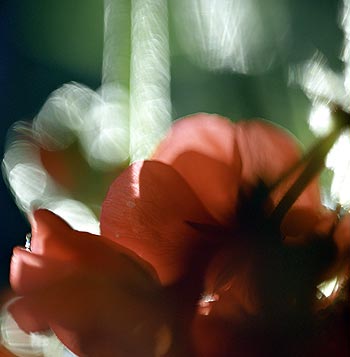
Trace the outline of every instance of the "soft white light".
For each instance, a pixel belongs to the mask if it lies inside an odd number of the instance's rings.
[[[219,300],[219,295],[215,293],[205,293],[203,295],[198,303],[198,311],[201,315],[208,316],[210,313],[212,308],[212,304]]]
[[[59,192],[57,191],[51,179],[42,166],[39,156],[38,148],[29,140],[19,139],[11,144],[5,154],[2,165],[3,171],[7,178],[10,186],[15,196],[17,205],[27,213],[35,206],[39,205],[44,200],[51,194]],[[22,127],[20,124],[18,131],[20,132]]]
[[[130,80],[130,53],[131,31],[130,27],[131,23],[131,18],[130,14],[131,10],[131,0],[104,0],[104,40],[103,55],[102,78],[103,86],[110,85],[122,86],[128,89]]]
[[[331,192],[333,199],[340,203],[344,208],[350,208],[350,130],[346,130],[340,137],[335,144],[330,152],[327,157],[326,164],[327,167],[333,170],[334,174],[332,183],[331,188]]]
[[[263,6],[260,0],[178,0],[171,3],[175,10],[176,28],[180,43],[190,58],[200,65],[211,70],[224,70],[235,71],[243,73],[260,71],[268,69],[273,63],[279,51],[283,51],[288,44],[289,21],[285,2],[280,0],[264,0]],[[269,9],[269,16],[273,16],[273,24],[266,24],[267,17],[262,9]]]
[[[336,104],[346,112],[350,113],[350,101],[349,101],[350,89],[350,0],[343,0],[343,9],[340,20],[340,24],[344,32],[344,46],[342,59],[344,63],[344,69],[343,73],[337,73],[331,70],[327,65],[327,61],[320,53],[316,53],[313,58],[302,66],[295,68],[290,71],[292,82],[298,82],[313,102],[314,106],[311,112],[309,123],[312,130],[319,135],[326,135],[330,130],[328,123],[329,112],[324,105],[319,105],[320,101],[326,104]],[[346,209],[350,208],[350,133],[348,129],[339,138],[328,155],[326,161],[326,166],[333,171],[333,180],[331,186],[331,196],[335,203],[331,206],[335,206],[339,203]]]
[[[350,92],[350,0],[343,0],[344,5],[343,10],[342,16],[341,23],[344,33],[344,45],[343,54],[342,58],[345,65],[344,71],[345,77],[345,78],[344,82],[346,91],[349,96]]]
[[[68,350],[57,338],[53,333],[42,334],[38,333],[32,333],[28,334],[21,330],[11,315],[6,308],[3,308],[0,315],[0,339],[2,344],[10,351],[17,356],[26,357],[78,357]]]
[[[42,208],[46,208],[50,210],[62,218],[74,229],[80,231],[88,232],[94,234],[100,234],[99,222],[96,217],[90,209],[82,203],[78,201],[72,199],[64,198],[51,199],[41,205]]]
[[[103,86],[96,92],[80,84],[72,83],[64,86],[52,93],[35,119],[33,125],[33,132],[40,145],[51,150],[61,150],[69,146],[74,140],[78,140],[82,147],[84,155],[91,166],[98,169],[103,169],[117,166],[127,160],[129,156],[129,99],[126,90],[113,84],[107,84]]]
[[[129,138],[130,134],[129,123],[129,97],[124,89],[110,85],[100,88],[100,94],[94,97],[86,114],[84,125],[78,135],[86,156],[91,166],[100,169],[117,166],[129,159]]]
[[[33,164],[28,163],[26,164],[17,164],[9,173],[9,182],[17,197],[22,207],[27,211],[31,206],[32,202],[42,199],[45,191],[47,181],[47,177],[45,173],[42,169]]]
[[[336,73],[328,68],[326,59],[320,53],[316,53],[311,60],[298,67],[290,69],[290,81],[299,83],[307,94],[312,100],[317,102],[320,98],[325,103],[333,102],[345,108],[349,107],[348,98],[345,88],[344,79],[344,73]]]
[[[149,157],[170,127],[171,119],[170,84],[170,59],[168,33],[168,16],[167,1],[161,0],[132,0],[132,35],[130,79],[130,153],[131,161],[141,160]]]
[[[317,105],[313,106],[309,117],[309,123],[310,127],[315,134],[322,136],[328,134],[331,129],[332,125],[331,112],[328,106],[327,106],[323,104],[315,104]]]
[[[65,148],[71,144],[73,140],[77,137],[80,131],[85,128],[86,114],[90,107],[91,103],[96,95],[96,93],[87,87],[76,83],[71,83],[63,86],[52,93],[45,103],[33,122],[33,132],[41,145],[52,150],[60,150]]]
[[[325,297],[327,297],[331,296],[333,292],[335,292],[338,288],[339,286],[337,277],[333,278],[333,279],[323,282],[319,285],[317,287]]]
[[[42,208],[46,208],[51,210],[63,218],[74,228],[78,230],[99,234],[99,224],[97,218],[87,206],[81,202],[70,199],[68,193],[58,186],[47,173],[41,163],[38,148],[28,140],[26,141],[21,139],[16,141],[8,148],[3,161],[3,169],[8,179],[9,184],[15,195],[17,203],[24,212],[30,216],[32,209]]]

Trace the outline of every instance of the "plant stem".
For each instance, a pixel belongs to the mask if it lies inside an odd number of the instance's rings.
[[[326,136],[319,141],[309,154],[306,154],[307,160],[304,168],[300,175],[292,185],[274,209],[269,218],[270,223],[274,226],[279,226],[283,218],[288,211],[313,178],[324,168],[325,160],[327,155],[337,139],[343,131],[345,129],[350,126],[350,114],[337,107],[332,112],[335,123],[333,130]],[[277,186],[273,185],[273,190]]]
[[[130,16],[131,10],[131,0],[104,0],[104,43],[103,56],[102,79],[102,84],[112,84],[116,86],[122,86],[126,89],[129,89],[130,73],[130,50],[131,28],[131,20]]]
[[[130,88],[130,154],[132,162],[149,157],[160,140],[169,128],[171,120],[169,41],[168,36],[168,17],[167,0],[132,0],[131,21],[131,55]]]

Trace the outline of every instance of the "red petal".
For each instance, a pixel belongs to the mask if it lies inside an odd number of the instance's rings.
[[[237,124],[237,137],[239,149],[242,159],[242,181],[248,190],[256,185],[259,180],[270,186],[283,177],[301,158],[301,152],[294,138],[287,132],[267,122],[255,120],[253,121],[242,121]],[[283,230],[286,235],[296,235],[310,230],[316,222],[322,209],[319,190],[316,178],[310,183],[299,197],[286,216],[283,223]],[[272,198],[274,204],[277,204],[300,173],[300,169],[289,177],[283,181],[273,193]],[[298,226],[294,224],[296,215],[298,218]],[[296,211],[302,211],[301,215]],[[300,220],[304,215],[306,218]],[[306,216],[304,212],[309,212]]]
[[[114,280],[91,273],[82,272],[63,281],[59,284],[53,285],[30,296],[15,301],[9,308],[19,326],[27,332],[42,330],[50,327],[68,348],[80,356],[105,356],[126,355],[151,355],[154,350],[158,331],[164,322],[162,307],[157,295],[151,296],[146,296],[134,286],[119,286]]]
[[[76,151],[70,150],[70,153],[67,153],[68,150],[62,151],[50,151],[40,147],[40,157],[43,165],[46,170],[54,179],[58,183],[64,187],[70,190],[74,189],[76,185],[76,180],[75,176],[70,168],[71,164],[69,161],[72,161],[73,154]],[[81,156],[80,160],[74,160],[74,168],[78,168],[75,166],[77,163],[80,167],[82,162],[84,161]]]
[[[20,328],[26,333],[43,331],[51,329],[50,328],[48,321],[41,313],[37,313],[38,308],[35,303],[35,302],[30,299],[26,298],[19,298],[8,306],[8,309],[11,314]]]
[[[56,151],[54,150],[48,150],[44,148],[38,143],[41,161],[43,166],[56,183],[63,187],[67,191],[77,200],[85,203],[91,207],[95,207],[100,205],[106,193],[108,188],[115,178],[124,168],[127,163],[122,163],[116,167],[111,168],[107,171],[95,169],[88,163],[82,154],[79,146],[76,142],[65,149]],[[99,181],[98,185],[94,184]]]
[[[73,231],[69,225],[62,219],[58,216],[47,210],[40,209],[34,212],[34,215],[31,220],[32,230],[31,249],[33,253],[46,256],[47,257],[53,257],[57,259],[66,259],[70,258],[72,251],[65,246],[71,244],[71,236]]]
[[[11,284],[16,291],[24,295],[8,307],[19,326],[27,332],[39,331],[51,328],[63,342],[74,352],[80,355],[113,356],[118,353],[125,355],[135,355],[144,351],[150,355],[154,350],[158,331],[164,322],[162,303],[158,301],[160,294],[160,287],[149,266],[133,253],[109,239],[87,233],[74,231],[60,218],[47,210],[40,210],[34,213],[35,225],[33,232],[34,253],[20,248],[15,248],[11,266]]]
[[[234,354],[235,352],[232,348],[232,336],[230,331],[232,326],[226,323],[224,320],[212,318],[208,316],[196,315],[192,324],[192,335],[194,348],[196,352],[196,355],[203,357],[224,356],[236,355],[241,356],[238,354]],[[241,354],[242,357],[247,355]]]
[[[233,124],[224,118],[214,115],[198,114],[175,122],[168,137],[161,143],[153,158],[171,165],[182,175],[212,215],[222,223],[228,222],[233,215],[236,204],[238,185],[249,192],[260,181],[264,182],[267,186],[271,186],[295,165],[301,159],[301,151],[293,137],[285,131],[273,125],[263,121],[243,121]],[[284,234],[297,235],[309,231],[318,220],[321,207],[319,191],[316,180],[313,180],[300,196],[290,211],[286,216],[283,225]],[[300,170],[283,182],[273,194],[273,203],[277,204],[300,172]],[[293,223],[296,216],[303,217],[308,210],[307,218],[302,220],[297,226]],[[301,215],[293,210],[303,211]]]
[[[253,332],[230,323],[222,319],[213,318],[210,316],[203,316],[197,315],[194,320],[192,326],[192,330],[193,342],[196,353],[196,356],[205,357],[212,357],[216,356],[225,357],[235,356],[240,357],[258,357],[271,355],[273,354],[267,354],[264,349],[266,342],[270,336],[266,335],[260,336]]]
[[[101,231],[103,235],[112,239],[135,252],[144,259],[152,264],[158,273],[161,281],[169,283],[179,278],[186,270],[186,265],[190,263],[195,254],[200,255],[196,249],[197,237],[204,235],[191,227],[187,222],[193,222],[201,224],[216,224],[191,189],[179,174],[170,166],[153,161],[135,163],[123,172],[112,185],[103,204],[101,216]]]
[[[287,132],[267,122],[260,120],[252,120],[248,121],[241,121],[236,124],[237,138],[242,158],[242,175],[246,184],[255,185],[259,179],[268,185],[275,183],[278,179],[300,159],[301,153],[295,141]]]
[[[240,152],[237,150],[235,126],[227,119],[217,115],[197,114],[178,121],[173,125],[167,138],[161,143],[153,157],[154,160],[159,160],[172,166],[180,173],[200,199],[211,214],[222,223],[228,223],[235,209],[241,166]]]
[[[61,280],[71,272],[72,268],[71,264],[62,264],[62,262],[31,253],[21,248],[17,247],[14,250],[11,262],[10,280],[12,288],[19,294],[22,295],[52,284]]]
[[[150,289],[157,280],[152,267],[127,249],[106,238],[88,233],[76,231],[69,227],[67,223],[58,216],[47,210],[37,210],[34,215],[35,220],[33,228],[32,253],[20,248],[15,248],[11,264],[11,285],[19,294],[25,294],[56,283],[69,275],[74,274],[77,269],[88,271],[99,272],[106,276],[116,276],[121,281],[134,282],[141,288]]]

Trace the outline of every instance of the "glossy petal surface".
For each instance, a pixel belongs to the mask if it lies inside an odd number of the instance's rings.
[[[248,189],[255,186],[260,180],[269,188],[286,175],[285,177],[272,193],[270,197],[274,205],[278,203],[301,172],[303,165],[289,174],[289,172],[298,162],[301,158],[301,151],[295,139],[287,132],[267,122],[259,120],[251,120],[238,122],[236,130],[240,132],[237,137],[242,163],[242,185]],[[297,235],[311,229],[314,224],[320,219],[322,209],[321,205],[320,196],[317,180],[315,179],[306,187],[285,217],[282,223],[282,229],[286,235]]]
[[[207,209],[216,219],[225,224],[231,221],[235,213],[238,199],[237,195],[239,190],[249,193],[259,182],[263,182],[268,188],[284,176],[301,159],[301,151],[293,137],[285,131],[261,120],[244,121],[233,123],[227,119],[216,115],[212,115],[201,113],[179,120],[174,124],[169,134],[160,145],[153,157],[154,160],[159,160],[172,166],[182,175],[203,203]],[[317,183],[315,179],[302,193],[288,214],[288,218],[283,224],[284,232],[289,235],[297,235],[313,226],[319,218],[321,207]],[[282,182],[273,193],[271,199],[276,205],[300,173],[300,168]],[[294,223],[298,220],[300,224],[299,230]]]
[[[193,260],[200,259],[201,253],[197,251],[197,247],[205,247],[205,238],[200,240],[201,233],[193,228],[191,223],[202,224],[217,224],[209,214],[183,178],[171,167],[162,163],[153,161],[134,163],[118,177],[112,185],[103,204],[101,218],[101,234],[128,248],[150,263],[156,270],[162,282],[168,284],[177,280],[182,276],[190,264],[194,264]]]
[[[237,134],[232,123],[228,119],[215,115],[201,113],[179,120],[173,125],[167,138],[161,143],[152,159],[161,161],[170,165],[180,173],[213,216],[222,223],[228,222],[234,214],[238,191],[241,166],[241,157],[237,147]]]

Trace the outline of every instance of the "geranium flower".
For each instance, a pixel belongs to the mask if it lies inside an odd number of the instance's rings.
[[[340,356],[349,354],[348,336],[349,292],[344,290],[348,283],[350,246],[350,216],[341,218],[321,205],[317,183],[309,164],[316,157],[301,161],[301,153],[294,139],[280,128],[259,120],[234,123],[217,115],[198,114],[175,122],[168,136],[161,143],[150,161],[137,162],[128,167],[112,184],[103,205],[100,219],[101,237],[73,230],[54,214],[44,210],[34,213],[32,252],[16,247],[11,266],[11,284],[21,298],[13,302],[9,309],[21,328],[28,332],[51,328],[67,347],[80,356],[150,355],[209,356],[315,355],[325,351]],[[328,297],[321,296],[318,288],[323,281],[334,277],[343,285]],[[342,301],[340,291],[348,294]]]

